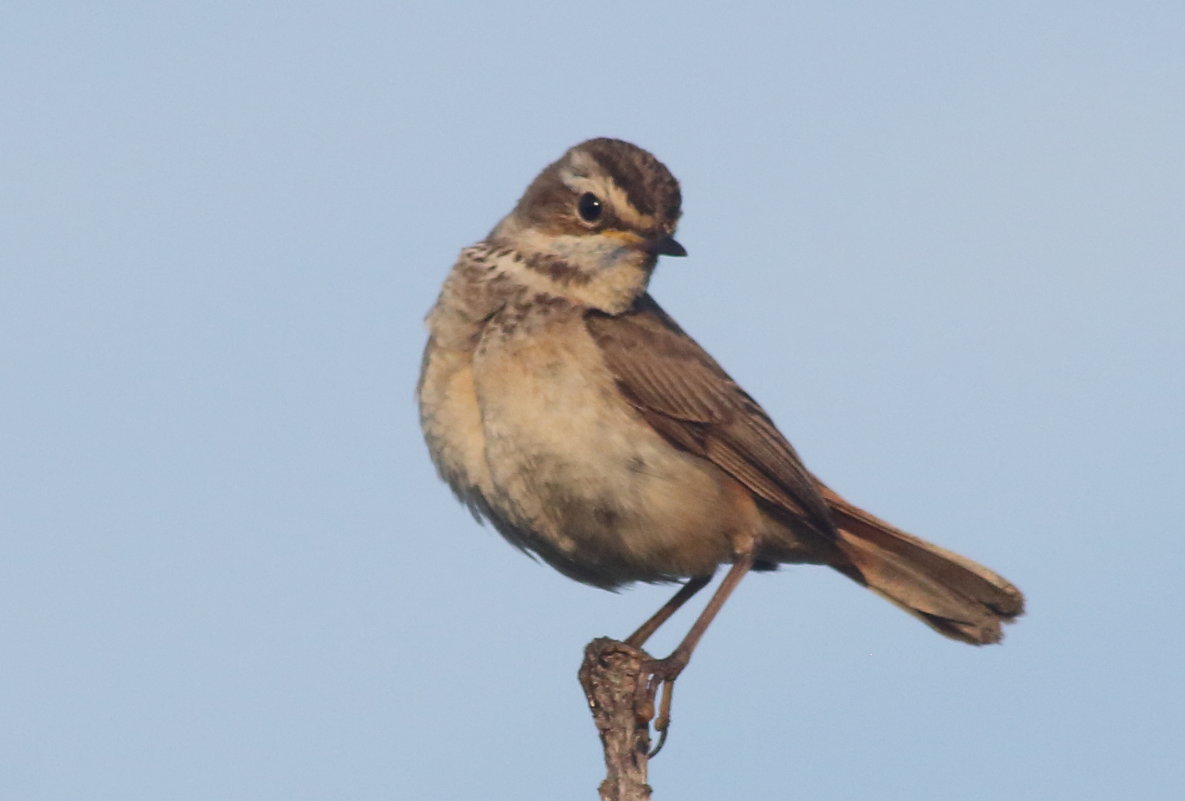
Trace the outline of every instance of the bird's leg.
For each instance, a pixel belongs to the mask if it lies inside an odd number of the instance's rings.
[[[639,684],[640,708],[652,713],[654,700],[661,685],[663,692],[658,714],[654,721],[654,728],[660,737],[650,756],[656,755],[664,745],[670,722],[670,708],[674,682],[688,663],[692,653],[702,636],[732,592],[753,565],[754,554],[751,548],[738,555],[708,604],[682,641],[668,657],[650,663],[646,667],[649,677]],[[706,580],[702,581],[683,598],[678,598],[698,580],[693,579],[669,602],[668,607],[678,599],[680,604],[702,587]],[[646,631],[652,621],[647,621],[639,631],[647,634],[657,627],[658,623]],[[656,616],[659,624],[673,613],[674,609],[661,619],[662,609]]]
[[[653,633],[675,613],[683,605],[711,580],[711,575],[691,578],[650,618],[625,640],[625,644],[640,649]]]

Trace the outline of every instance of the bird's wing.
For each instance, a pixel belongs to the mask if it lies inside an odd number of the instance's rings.
[[[813,478],[762,408],[727,375],[724,370],[647,295],[643,295],[630,310],[618,316],[589,311],[585,323],[624,396],[660,434],[678,447],[711,461],[761,498],[797,518],[830,539],[835,529],[828,507]]]

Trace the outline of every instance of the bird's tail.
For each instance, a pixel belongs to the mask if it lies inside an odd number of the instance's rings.
[[[851,504],[825,486],[819,488],[830,509],[839,532],[837,544],[847,562],[833,565],[836,569],[879,594],[946,636],[976,645],[998,642],[1002,637],[1001,623],[1011,621],[1024,612],[1023,594],[1006,579],[973,561],[902,531]]]

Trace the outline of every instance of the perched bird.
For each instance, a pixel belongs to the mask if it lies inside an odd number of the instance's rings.
[[[580,582],[607,589],[630,583],[687,580],[677,594],[625,642],[637,647],[724,564],[732,565],[713,598],[674,653],[652,664],[652,691],[665,684],[664,705],[655,727],[665,735],[670,687],[716,612],[747,571],[791,563],[824,564],[861,583],[950,638],[977,645],[1001,640],[1001,625],[1023,613],[1023,595],[1003,577],[970,560],[893,527],[842,498],[809,472],[768,415],[646,292],[659,256],[687,255],[673,236],[681,210],[680,184],[651,153],[623,141],[600,137],[578,144],[538,174],[511,212],[479,243],[463,250],[428,317],[429,334],[417,393],[424,436],[439,474],[477,517],[489,520],[506,539]]]

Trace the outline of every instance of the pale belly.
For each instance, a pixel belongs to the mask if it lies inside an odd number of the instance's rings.
[[[603,587],[633,581],[654,581],[711,573],[717,565],[730,559],[733,537],[739,524],[733,483],[711,463],[676,449],[650,428],[621,395],[579,317],[548,321],[546,333],[500,335],[485,340],[474,357],[473,370],[490,485],[487,501],[501,531],[570,576]]]

